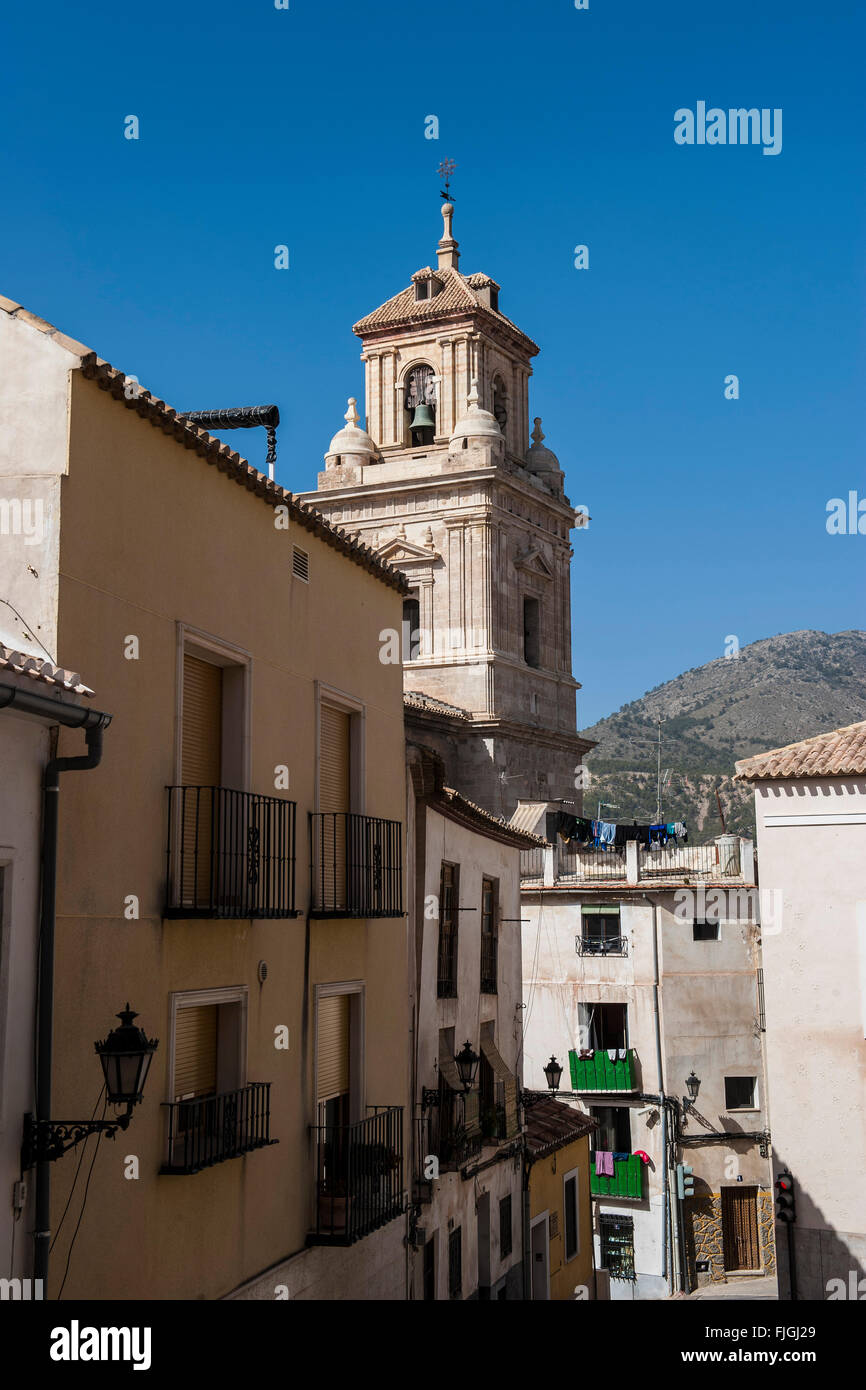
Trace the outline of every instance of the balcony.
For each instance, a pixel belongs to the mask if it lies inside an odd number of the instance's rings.
[[[625,1049],[625,1057],[612,1060],[607,1050],[595,1050],[589,1058],[581,1059],[578,1051],[570,1050],[569,1055],[572,1090],[590,1093],[613,1092],[635,1092],[638,1088],[635,1075],[634,1049]],[[619,1052],[623,1049],[610,1049]]]
[[[312,900],[311,917],[388,918],[402,917],[402,828],[400,822],[351,813],[330,812],[310,814]]]
[[[595,1153],[590,1154],[590,1191],[592,1196],[605,1196],[640,1200],[644,1197],[643,1182],[643,1161],[636,1155],[631,1155],[624,1159],[614,1159],[614,1172],[612,1176],[597,1174],[595,1170]]]
[[[755,879],[755,855],[753,841],[733,835],[720,835],[710,844],[675,844],[644,846],[633,840],[622,846],[606,849],[586,847],[564,842],[557,836],[553,844],[521,852],[521,880],[525,887],[540,886],[604,885],[618,883],[633,885],[640,882],[697,884],[710,883],[754,885]]]
[[[350,1245],[401,1215],[404,1209],[402,1128],[403,1107],[376,1108],[366,1119],[344,1126],[312,1126],[316,1145],[317,1201],[315,1230],[308,1235],[307,1244]]]
[[[206,1168],[278,1142],[270,1138],[269,1083],[252,1083],[242,1088],[217,1095],[164,1104],[169,1113],[168,1130],[168,1159],[159,1170],[164,1174],[194,1174]]]
[[[298,915],[295,908],[295,867],[296,805],[293,801],[213,786],[170,786],[168,791],[167,873],[164,917],[179,919],[199,918],[216,919],[284,918]]]
[[[575,941],[578,956],[611,956],[624,957],[628,955],[628,939],[624,936],[596,937],[590,936],[578,936]]]

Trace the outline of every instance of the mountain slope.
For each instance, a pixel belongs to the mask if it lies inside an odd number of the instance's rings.
[[[661,767],[671,773],[662,797],[662,820],[684,819],[703,840],[721,831],[714,790],[718,786],[728,829],[754,833],[753,791],[732,783],[735,760],[866,718],[866,631],[848,631],[835,634],[806,630],[760,640],[742,648],[736,657],[717,659],[660,685],[583,732],[599,744],[587,757],[591,785],[584,795],[584,811],[595,816],[599,801],[616,803],[616,809],[602,810],[604,818],[643,822],[656,820],[657,718],[661,718]]]

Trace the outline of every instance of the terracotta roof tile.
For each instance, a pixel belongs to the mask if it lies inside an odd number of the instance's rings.
[[[402,593],[409,593],[408,582],[402,573],[378,557],[370,547],[352,540],[344,530],[330,522],[312,506],[302,502],[256,469],[236,451],[192,422],[186,420],[163,401],[139,386],[134,396],[127,398],[125,390],[130,378],[82,344],[61,334],[56,328],[5,297],[0,296],[0,310],[27,323],[54,340],[78,358],[82,375],[93,380],[114,399],[190,449],[273,507],[288,506],[290,518],[390,586]]]
[[[503,819],[494,815],[468,800],[453,788],[443,786],[431,800],[431,804],[435,807],[437,799],[442,808],[458,813],[463,820],[476,822],[482,830],[486,828],[498,832],[500,838],[516,845],[527,848],[545,845],[545,841],[531,832],[518,829]]]
[[[0,644],[0,670],[7,670],[18,676],[25,676],[37,682],[83,696],[92,696],[94,691],[83,684],[79,674],[56,666],[48,660],[23,653]]]
[[[866,773],[866,720],[738,761],[735,765],[735,781],[748,782],[760,781],[858,775]]]
[[[590,1116],[563,1102],[545,1096],[526,1108],[526,1147],[531,1159],[536,1160],[590,1133],[597,1128],[597,1123]]]
[[[428,695],[416,692],[404,692],[404,704],[406,708],[446,715],[467,722],[471,722],[471,716],[467,710],[452,705]]]
[[[452,267],[431,271],[442,283],[443,289],[431,299],[416,300],[414,286],[406,288],[354,324],[353,331],[360,338],[375,330],[405,324],[420,323],[461,313],[480,313],[486,315],[507,328],[529,344],[533,354],[539,351],[537,345],[506,316],[484,304],[476,291],[487,286],[498,288],[495,281],[478,272],[467,277]],[[425,267],[416,275],[425,274],[431,268]]]

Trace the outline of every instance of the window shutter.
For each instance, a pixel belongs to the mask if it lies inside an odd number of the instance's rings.
[[[327,704],[321,704],[320,742],[319,809],[323,812],[348,812],[350,796],[349,762],[350,756],[350,714]]]
[[[219,786],[221,779],[222,702],[222,668],[185,652],[183,678],[182,758],[181,766],[182,781],[185,785],[206,786]]]
[[[317,1097],[318,1103],[349,1092],[349,1018],[350,996],[346,994],[324,996],[319,999],[317,1021]]]
[[[215,1093],[217,1060],[217,1005],[178,1008],[175,1024],[174,1088],[175,1100],[191,1096],[202,1096]]]

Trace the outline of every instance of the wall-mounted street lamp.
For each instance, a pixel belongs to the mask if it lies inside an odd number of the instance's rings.
[[[547,1081],[550,1097],[554,1097],[558,1089],[563,1069],[553,1054],[543,1069]],[[526,1109],[546,1098],[545,1093],[531,1092],[523,1090],[520,1093],[520,1102]]]
[[[52,1162],[92,1133],[102,1133],[113,1139],[118,1129],[125,1130],[129,1125],[134,1106],[142,1100],[143,1090],[153,1054],[158,1046],[158,1039],[148,1039],[143,1029],[134,1025],[133,1020],[138,1016],[128,1005],[117,1016],[122,1024],[111,1031],[103,1041],[93,1044],[103,1069],[108,1103],[116,1107],[126,1106],[126,1112],[111,1120],[57,1121],[36,1118],[31,1114],[25,1115],[21,1168],[25,1171],[38,1163]]]
[[[694,1106],[698,1095],[701,1084],[701,1080],[697,1076],[693,1069],[686,1080],[685,1084],[689,1093],[688,1096],[683,1096],[682,1101],[684,1114],[688,1114],[689,1110]]]
[[[455,1061],[460,1079],[465,1093],[469,1092],[475,1080],[480,1060],[479,1056],[475,1053],[467,1039],[460,1052],[455,1055]]]

